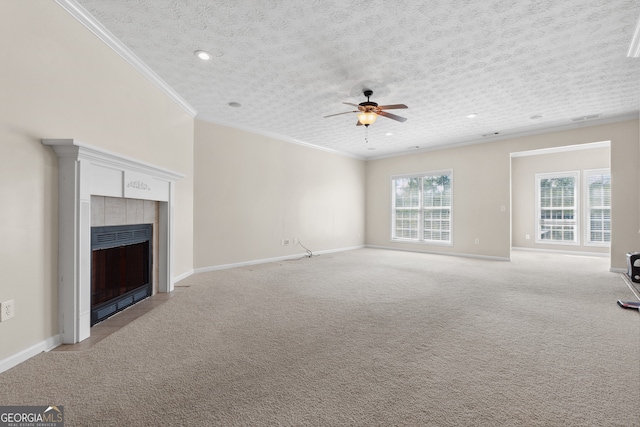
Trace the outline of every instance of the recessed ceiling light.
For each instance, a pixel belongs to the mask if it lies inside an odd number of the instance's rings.
[[[476,117],[479,115],[476,113],[470,113],[472,114],[468,114],[466,117],[471,119]]]
[[[388,132],[384,134],[386,135],[384,136],[391,136],[394,134],[390,132]]]
[[[212,55],[208,52],[201,50],[196,50],[194,53],[198,58],[204,61],[208,61],[208,60],[212,59]]]
[[[237,102],[230,102],[227,104],[231,107],[237,108],[241,107],[241,104]]]
[[[544,115],[542,114],[538,114],[531,116],[530,119],[533,120],[538,120],[544,117]]]

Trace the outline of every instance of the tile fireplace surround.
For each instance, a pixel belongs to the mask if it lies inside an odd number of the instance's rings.
[[[59,327],[62,343],[73,344],[90,337],[91,292],[91,210],[92,196],[101,196],[154,201],[158,202],[158,257],[157,280],[159,292],[172,292],[174,287],[172,276],[174,190],[176,181],[185,176],[180,174],[96,148],[74,139],[43,139],[42,144],[51,146],[59,157],[58,168],[59,219],[58,230],[59,264],[58,268],[59,304]]]

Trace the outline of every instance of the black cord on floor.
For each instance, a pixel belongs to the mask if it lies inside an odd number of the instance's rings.
[[[299,240],[298,243],[301,247],[305,249],[306,253],[307,254],[299,258],[291,259],[286,260],[288,261],[298,261],[306,258],[310,258],[319,256],[320,255],[313,254],[313,252],[302,244]]]
[[[306,247],[299,241],[298,240],[298,244],[303,248],[304,248],[307,254],[305,257],[312,258],[310,257],[317,256],[318,255],[314,255],[311,250],[310,250]]]

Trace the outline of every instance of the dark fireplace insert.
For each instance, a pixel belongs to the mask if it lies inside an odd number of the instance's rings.
[[[95,227],[91,228],[92,261],[91,266],[91,326],[150,296],[152,292],[152,224],[139,224],[135,225]]]

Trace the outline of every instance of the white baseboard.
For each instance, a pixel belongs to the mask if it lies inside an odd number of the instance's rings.
[[[467,258],[473,258],[490,260],[497,261],[510,261],[510,258],[506,257],[487,256],[483,255],[472,254],[458,253],[449,252],[431,251],[415,250],[400,248],[384,246],[376,245],[366,245],[367,248],[401,251],[419,253],[438,255],[453,256]]]
[[[625,283],[626,283],[628,287],[638,300],[640,300],[640,293],[629,277],[626,273],[626,271],[620,275]]]
[[[60,335],[55,335],[33,346],[19,352],[0,361],[0,373],[4,372],[43,352],[47,352],[62,344],[62,340]]]
[[[551,253],[568,255],[581,256],[604,257],[610,257],[609,253],[596,252],[580,251],[569,251],[565,250],[545,249],[537,248],[519,247],[511,247],[512,251],[527,251],[532,252]]]
[[[307,257],[308,253],[299,253],[297,254],[271,258],[246,261],[235,263],[204,267],[194,269],[195,274],[226,269],[234,268],[267,263],[297,259]],[[313,252],[314,255],[318,255],[341,252],[352,250],[361,249],[365,247],[363,244],[362,246],[358,246],[343,248],[320,251]]]
[[[173,280],[174,284],[189,277],[195,273],[195,272],[192,268],[192,270],[186,272],[180,275],[173,278]]]

